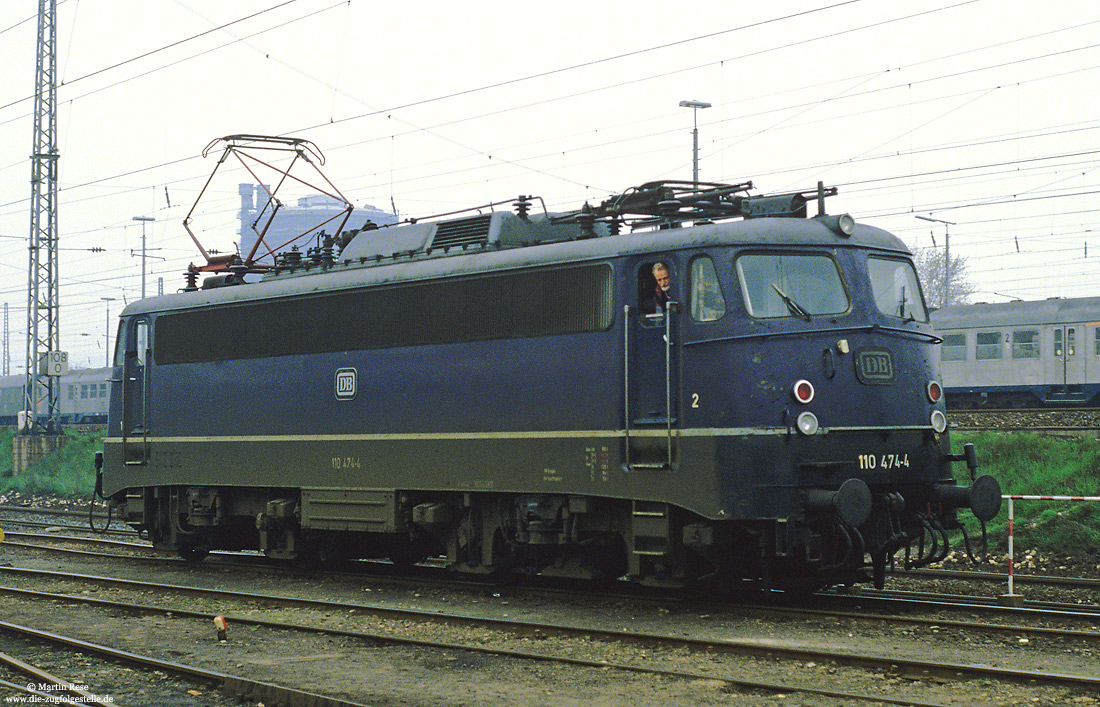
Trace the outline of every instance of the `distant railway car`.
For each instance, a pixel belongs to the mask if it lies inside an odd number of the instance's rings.
[[[1100,297],[1094,297],[951,306],[932,312],[932,321],[938,335],[944,339],[941,350],[943,377],[948,406],[964,408],[985,407],[1033,407],[1049,405],[1100,405]]]
[[[988,476],[957,486],[951,464],[975,455],[950,455],[937,363],[938,348],[909,255],[902,241],[879,229],[823,213],[826,190],[766,197],[748,196],[749,184],[732,186],[663,182],[644,185],[592,207],[562,214],[530,213],[531,200],[520,196],[515,213],[493,212],[346,234],[305,257],[288,253],[261,282],[240,284],[239,271],[207,278],[202,287],[132,303],[123,310],[101,474],[102,490],[114,512],[161,547],[199,560],[212,548],[258,548],[275,558],[376,555],[407,563],[440,553],[460,572],[508,570],[580,577],[629,577],[650,584],[683,584],[716,577],[726,583],[797,589],[872,579],[881,586],[889,556],[924,537],[922,564],[942,558],[960,507],[989,520],[1000,506],[1000,487]],[[819,217],[806,218],[806,204],[817,194]]]
[[[60,419],[62,424],[103,424],[107,421],[110,385],[111,367],[90,369],[74,369],[58,379],[59,391]],[[16,426],[18,413],[24,407],[23,387],[26,382],[26,376],[0,376],[0,425]],[[47,411],[39,408],[38,414],[43,417]]]

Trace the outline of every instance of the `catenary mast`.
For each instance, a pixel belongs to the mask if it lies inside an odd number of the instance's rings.
[[[33,124],[32,169],[32,189],[29,244],[28,331],[26,354],[26,381],[23,406],[28,424],[24,432],[39,434],[58,434],[60,393],[56,378],[51,378],[39,363],[45,355],[59,350],[58,293],[58,249],[57,196],[58,192],[57,105],[56,0],[39,0],[36,77]],[[44,425],[36,420],[39,410],[47,416]]]

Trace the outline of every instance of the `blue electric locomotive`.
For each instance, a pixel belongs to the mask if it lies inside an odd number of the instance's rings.
[[[245,263],[198,286],[194,272],[185,291],[129,304],[122,315],[100,485],[112,508],[156,545],[198,560],[213,548],[257,548],[276,558],[379,556],[406,563],[439,553],[461,572],[512,570],[579,577],[623,576],[651,584],[682,584],[708,577],[792,589],[865,580],[867,566],[880,586],[892,554],[931,533],[921,564],[942,558],[958,507],[969,507],[984,523],[1000,508],[1000,487],[987,475],[957,486],[950,464],[966,460],[974,478],[975,455],[950,455],[934,336],[905,244],[884,231],[823,212],[826,189],[767,197],[749,196],[751,186],[658,182],[567,214],[532,213],[533,199],[520,196],[514,209],[345,233],[306,255],[284,253],[260,283],[244,283]],[[654,274],[666,270],[671,286],[660,296]],[[806,218],[806,204],[817,196],[819,216]]]

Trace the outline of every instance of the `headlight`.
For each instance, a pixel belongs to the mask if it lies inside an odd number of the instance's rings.
[[[818,420],[813,413],[806,411],[799,414],[796,420],[796,424],[799,432],[804,435],[811,436],[817,433],[819,426]]]
[[[943,433],[947,428],[947,419],[944,413],[938,409],[932,412],[930,420],[933,428],[937,433]]]

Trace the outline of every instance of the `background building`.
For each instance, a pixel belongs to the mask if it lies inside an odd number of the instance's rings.
[[[316,234],[323,231],[331,235],[339,228],[343,219],[344,204],[338,200],[319,194],[298,198],[294,204],[286,203],[279,210],[264,238],[264,245],[257,251],[255,260],[260,263],[273,264],[272,255],[261,256],[270,248],[275,248],[275,253],[289,250],[295,245],[304,253],[308,248],[316,245]],[[258,185],[243,183],[238,188],[241,201],[240,213],[239,246],[242,257],[251,251],[257,239],[257,233],[271,216],[269,211],[260,212],[268,205],[269,196],[265,188]],[[361,228],[368,219],[378,226],[396,223],[398,217],[370,205],[355,208],[344,226],[344,230]]]

